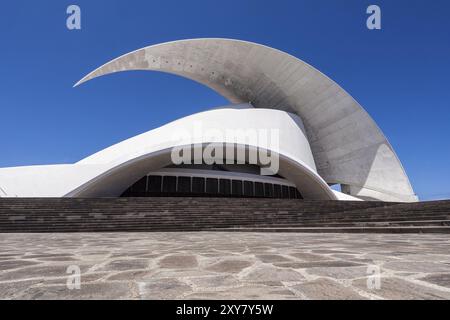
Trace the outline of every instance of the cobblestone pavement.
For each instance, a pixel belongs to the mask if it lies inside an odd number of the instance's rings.
[[[446,235],[321,234],[252,233],[94,233],[72,234],[0,234],[0,299],[281,299],[450,299],[450,238]],[[67,269],[73,265],[79,266],[81,273],[81,289],[69,290]],[[379,280],[370,273],[375,272],[380,271]]]

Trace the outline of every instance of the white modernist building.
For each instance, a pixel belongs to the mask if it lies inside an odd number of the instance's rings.
[[[179,195],[296,198],[334,200],[352,200],[417,201],[405,171],[391,146],[381,131],[362,107],[338,85],[315,68],[288,54],[259,44],[229,39],[192,39],[154,45],[124,55],[102,66],[79,81],[78,85],[94,78],[119,71],[138,70],[160,71],[179,75],[204,84],[227,98],[231,105],[199,113],[180,119],[112,146],[74,164],[51,165],[7,168],[0,169],[0,197],[98,197]],[[262,149],[278,159],[277,170],[270,175],[261,175],[262,161],[251,162],[250,153]],[[241,132],[249,128],[258,132],[266,131],[277,132],[277,144],[269,143],[263,139],[249,140],[247,136],[228,136],[222,133],[233,130]],[[205,150],[218,150],[233,145],[232,152],[223,152],[221,164],[205,158]],[[193,163],[173,163],[173,151],[178,149],[191,151]],[[341,193],[331,189],[332,185],[341,185]],[[238,154],[245,154],[244,161],[238,161]]]

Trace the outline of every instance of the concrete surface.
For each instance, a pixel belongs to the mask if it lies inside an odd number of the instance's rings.
[[[406,174],[392,147],[376,124],[362,107],[340,86],[322,73],[308,64],[287,53],[262,45],[245,41],[213,38],[214,39],[190,39],[159,44],[147,47],[131,52],[109,62],[85,76],[77,85],[97,77],[116,72],[131,70],[145,70],[165,72],[178,75],[198,82],[214,90],[233,103],[250,103],[257,108],[269,108],[282,110],[297,114],[303,121],[319,174],[328,183],[343,184],[350,195],[386,201],[418,201]]]
[[[176,148],[189,150],[194,148],[194,156],[188,164],[201,161],[204,146],[221,148],[236,145],[236,150],[252,150],[256,156],[260,150],[270,150],[274,166],[273,170],[296,185],[301,194],[308,199],[331,200],[339,199],[339,193],[335,193],[317,173],[313,156],[300,119],[295,115],[273,109],[256,109],[246,104],[246,108],[237,109],[231,106],[198,113],[182,118],[155,129],[123,141],[98,152],[74,164],[4,168],[0,168],[0,185],[8,197],[118,197],[130,186],[148,173],[174,163],[170,153]],[[238,151],[234,152],[224,152],[223,159],[237,164]],[[279,136],[273,139],[271,130],[276,130]]]
[[[450,299],[450,239],[445,235],[430,235],[340,234],[222,233],[92,233],[70,234],[0,234],[0,299],[6,299]],[[76,265],[81,269],[81,289],[68,290],[67,285],[67,267]],[[380,270],[380,278],[373,277],[371,272]]]

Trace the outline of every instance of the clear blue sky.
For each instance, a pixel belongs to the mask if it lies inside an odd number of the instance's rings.
[[[224,99],[208,89],[188,80],[161,73],[135,72],[116,74],[96,80],[77,88],[72,88],[73,84],[88,72],[115,57],[144,46],[178,39],[202,37],[219,37],[243,39],[268,45],[290,53],[318,68],[342,86],[359,101],[384,131],[400,158],[418,195],[423,199],[450,198],[450,192],[450,0],[345,1],[295,0],[287,1],[237,0],[85,1],[30,1],[3,1],[0,10],[0,167],[39,164],[71,163],[112,144],[186,115],[227,103]],[[370,31],[365,27],[366,9],[369,4],[378,4],[382,10],[382,31]],[[80,5],[82,12],[82,31],[69,31],[66,27],[66,7],[71,4]]]

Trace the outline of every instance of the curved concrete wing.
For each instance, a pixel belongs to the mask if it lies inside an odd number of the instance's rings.
[[[238,149],[253,150],[257,149],[270,150],[279,160],[279,174],[295,184],[304,197],[308,199],[315,199],[332,200],[338,198],[317,173],[311,150],[300,119],[293,115],[276,110],[251,108],[245,109],[223,108],[198,113],[175,121],[153,130],[116,144],[76,163],[79,166],[99,165],[104,167],[99,170],[94,178],[86,182],[70,192],[66,196],[73,197],[118,196],[129,186],[147,173],[172,164],[171,151],[177,147],[188,146],[193,149],[202,149],[205,144],[211,146],[229,144],[236,144]],[[269,140],[261,140],[250,142],[245,130],[278,130],[279,136],[277,145]],[[236,158],[236,153],[229,158],[229,154],[224,153],[224,158],[232,160]],[[244,133],[232,136],[225,134],[230,131]]]
[[[364,198],[391,201],[416,201],[417,199],[401,164],[391,146],[375,123],[360,105],[336,83],[308,64],[284,52],[265,46],[244,41],[225,39],[191,39],[172,42],[151,46],[129,53],[106,64],[84,77],[77,85],[99,76],[121,71],[134,70],[151,70],[171,73],[197,81],[209,87],[225,97],[233,103],[249,102],[257,108],[270,108],[282,110],[297,114],[303,121],[319,174],[328,184],[341,184],[346,192],[352,195]]]

